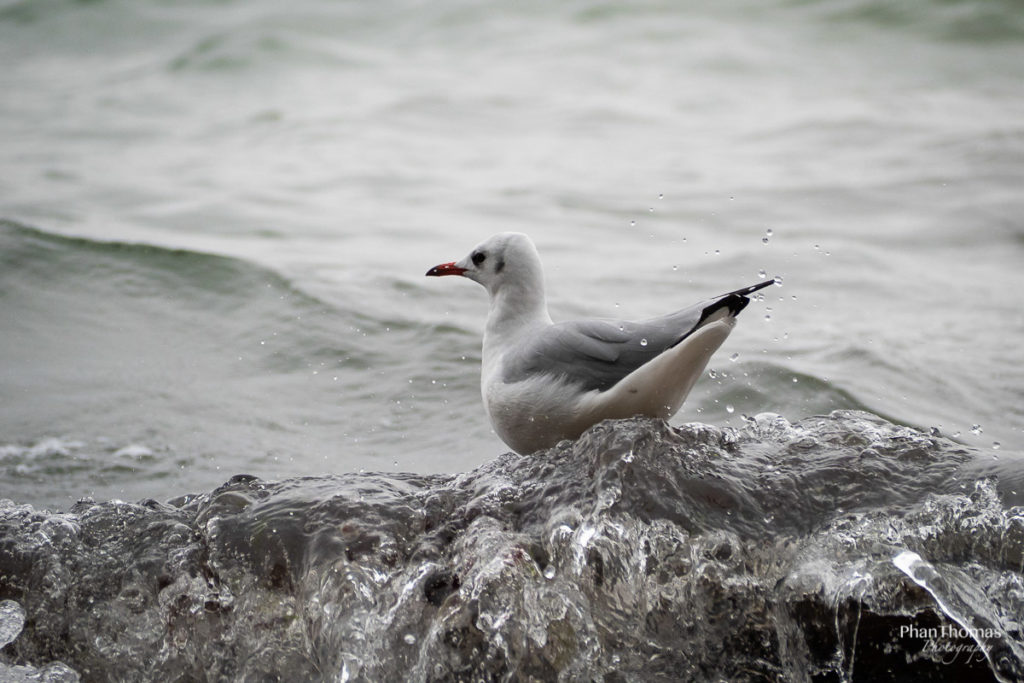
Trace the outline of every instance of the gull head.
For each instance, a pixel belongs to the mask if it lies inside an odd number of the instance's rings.
[[[430,276],[460,275],[483,285],[492,297],[507,289],[543,289],[543,275],[539,255],[533,243],[527,235],[520,233],[508,232],[495,235],[475,247],[466,257],[458,261],[441,264],[430,269],[425,275]]]

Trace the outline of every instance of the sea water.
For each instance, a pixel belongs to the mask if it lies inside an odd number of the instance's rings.
[[[737,426],[743,416],[769,410],[793,418],[856,407],[999,453],[1024,447],[1024,314],[1021,307],[1024,197],[1019,190],[1024,158],[1024,18],[1011,2],[826,2],[640,3],[314,2],[46,2],[5,2],[0,10],[0,241],[0,497],[59,507],[85,496],[132,499],[198,490],[240,471],[268,477],[371,471],[459,472],[505,450],[487,423],[478,392],[480,338],[487,307],[485,292],[471,282],[423,278],[430,265],[459,258],[492,233],[512,230],[530,233],[543,256],[553,317],[650,317],[771,276],[781,283],[751,305],[675,421]]]

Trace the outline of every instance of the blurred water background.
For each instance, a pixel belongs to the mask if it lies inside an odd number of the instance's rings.
[[[745,417],[770,410],[793,420],[842,408],[861,409],[980,448],[997,458],[1024,449],[1024,183],[1024,14],[1015,0],[738,0],[731,2],[358,2],[1,0],[0,5],[0,450],[0,497],[59,509],[84,496],[133,500],[207,490],[239,471],[267,478],[366,471],[434,473],[466,471],[507,450],[490,430],[479,397],[480,336],[487,308],[485,293],[471,282],[423,278],[430,265],[463,257],[473,245],[499,230],[527,231],[545,259],[552,316],[646,317],[775,275],[782,283],[750,307],[675,421],[742,427]]]

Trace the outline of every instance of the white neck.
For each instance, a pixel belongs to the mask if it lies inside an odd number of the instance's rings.
[[[552,321],[548,312],[544,289],[543,276],[537,273],[535,278],[514,283],[506,281],[498,290],[490,292],[490,309],[484,336],[484,355],[500,346],[511,343],[515,343],[519,335],[539,325],[551,325]]]

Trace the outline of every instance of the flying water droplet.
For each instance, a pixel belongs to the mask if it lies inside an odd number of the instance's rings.
[[[991,447],[995,450],[999,450],[1001,447],[1001,443],[997,441],[994,441]]]
[[[716,370],[712,369],[710,369],[708,373],[709,377],[713,379],[717,378],[717,374]]]
[[[783,283],[783,279],[782,276],[775,276],[773,279],[775,286],[782,287]]]
[[[980,424],[975,424],[971,426],[970,430],[972,434],[979,435],[983,432],[983,430]]]
[[[727,404],[725,407],[727,413],[732,414],[734,413],[735,409],[731,404]]]
[[[406,644],[410,645],[414,645],[416,642],[416,636],[408,632],[403,639]]]
[[[640,345],[646,347],[648,344],[648,342],[646,338],[642,338],[640,341]]]
[[[767,274],[765,269],[760,269],[758,272],[758,277],[762,278],[762,279],[767,277]]]
[[[555,577],[556,573],[555,569],[552,565],[548,565],[543,571],[543,575],[546,580],[551,580]]]
[[[739,352],[735,352],[730,356],[729,360],[732,362],[736,362],[739,357]]]

